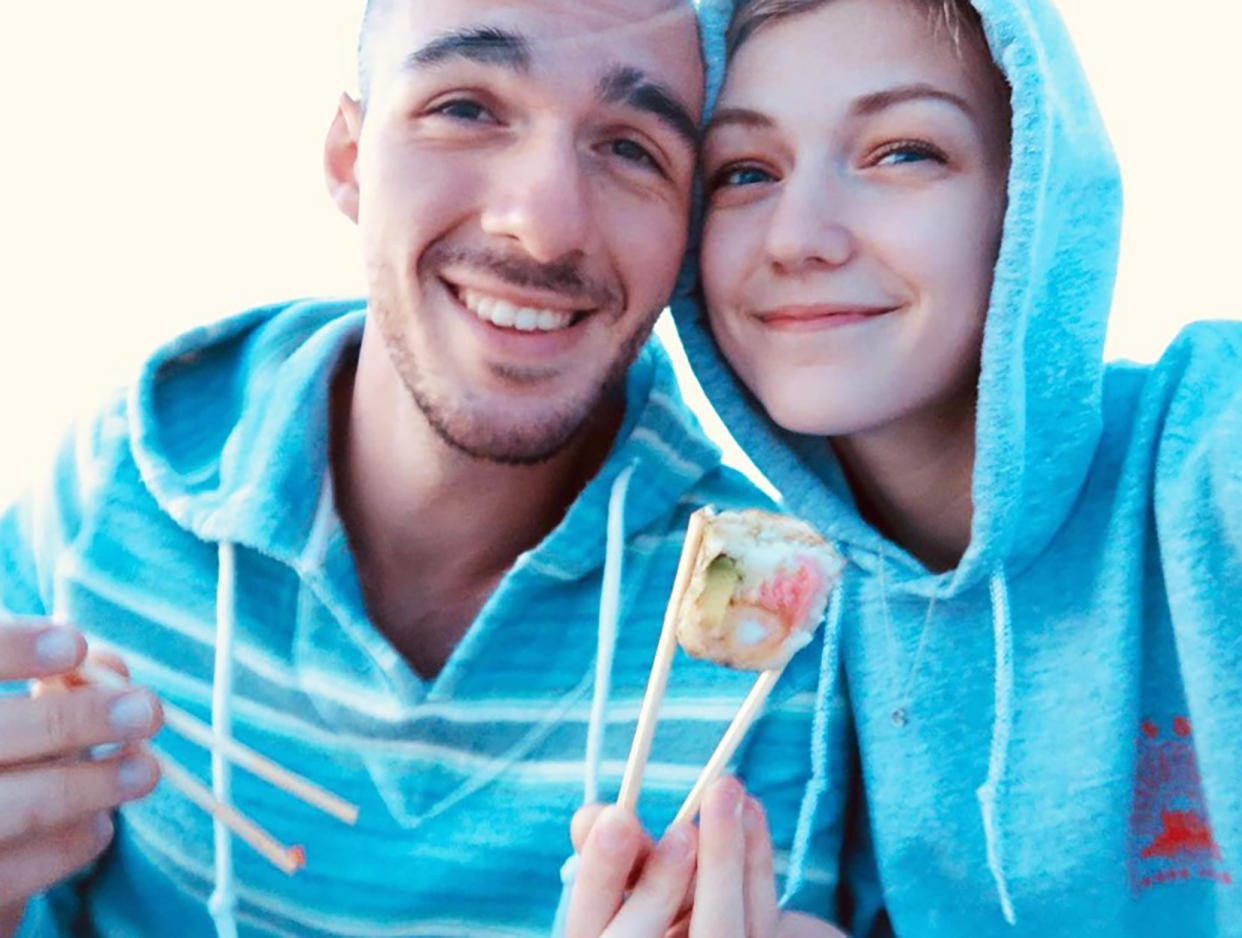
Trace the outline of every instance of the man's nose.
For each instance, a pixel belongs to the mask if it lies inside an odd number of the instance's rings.
[[[552,263],[587,248],[593,221],[588,185],[574,140],[567,135],[549,134],[510,150],[496,166],[497,178],[490,181],[487,201],[482,210],[482,228],[489,236],[514,242],[528,256],[541,263]]]

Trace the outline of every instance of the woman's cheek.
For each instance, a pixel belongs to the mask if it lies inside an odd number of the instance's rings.
[[[701,262],[705,293],[709,308],[720,311],[728,310],[735,305],[740,287],[749,266],[747,260],[748,254],[752,264],[757,257],[759,248],[757,244],[748,248],[744,225],[738,224],[738,217],[723,217],[710,214],[705,224],[701,255]]]

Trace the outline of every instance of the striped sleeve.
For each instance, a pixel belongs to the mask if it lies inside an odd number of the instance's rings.
[[[105,454],[115,448],[126,432],[123,399],[117,398],[97,420],[85,421],[65,437],[56,455],[50,472],[23,496],[0,514],[0,609],[13,615],[45,616],[54,614],[54,587],[57,564],[81,529],[84,508],[106,473]]]
[[[45,617],[54,614],[56,567],[81,528],[84,502],[93,490],[101,466],[100,452],[105,432],[123,430],[124,422],[118,407],[111,408],[100,421],[85,422],[81,428],[67,435],[57,454],[51,471],[42,481],[0,514],[0,612],[13,616]],[[16,938],[59,938],[77,934],[75,923],[81,907],[79,891],[90,874],[87,870],[29,901]]]

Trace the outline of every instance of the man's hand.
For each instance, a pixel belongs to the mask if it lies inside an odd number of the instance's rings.
[[[689,827],[670,830],[655,848],[634,817],[616,807],[588,806],[576,814],[570,834],[581,858],[568,918],[567,938],[837,938],[845,937],[828,923],[797,913],[780,913],[776,894],[771,841],[764,810],[733,778],[717,781],[704,799],[698,832]]]
[[[17,625],[0,620],[0,682],[43,681],[41,694],[0,697],[0,936],[14,932],[26,899],[87,865],[101,853],[112,837],[111,809],[150,792],[158,779],[158,766],[142,744],[160,727],[162,716],[158,701],[146,690],[107,690],[89,685],[74,687],[70,676],[86,658],[86,643],[77,631],[43,622],[25,621]],[[93,746],[120,745],[117,754],[92,762],[84,753]]]

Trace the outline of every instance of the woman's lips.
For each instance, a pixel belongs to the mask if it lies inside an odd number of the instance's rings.
[[[785,306],[759,312],[753,315],[767,328],[783,331],[811,331],[854,324],[874,319],[895,311],[900,307],[845,304],[807,304]]]

